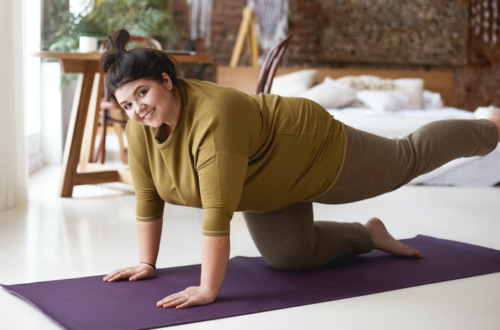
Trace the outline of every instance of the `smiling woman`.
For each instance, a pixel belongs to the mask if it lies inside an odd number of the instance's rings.
[[[420,252],[395,240],[378,218],[372,218],[365,224],[314,220],[312,203],[337,204],[354,202],[387,193],[455,158],[484,155],[495,149],[499,140],[500,116],[496,115],[487,120],[451,120],[432,123],[401,139],[388,139],[357,130],[336,120],[320,105],[308,99],[259,94],[253,95],[207,82],[178,78],[174,63],[165,53],[150,49],[124,50],[130,37],[127,31],[121,30],[110,37],[109,48],[102,58],[100,67],[107,73],[106,84],[110,94],[131,117],[126,130],[128,143],[129,161],[136,197],[136,216],[139,240],[140,264],[111,272],[102,279],[109,282],[127,278],[131,281],[154,277],[159,248],[165,203],[205,209],[202,227],[202,264],[200,284],[172,294],[157,302],[157,306],[182,308],[215,302],[223,284],[230,250],[230,222],[235,211],[242,211],[251,236],[265,260],[274,268],[283,270],[316,268],[336,260],[379,249],[398,256],[421,258]]]
[[[115,95],[116,100],[125,111],[131,120],[140,124],[152,127],[160,127],[163,123],[171,127],[175,127],[178,120],[181,105],[179,99],[171,92],[173,88],[172,81],[168,74],[162,72],[163,82],[159,83],[155,81],[142,78],[131,82],[116,90]]]
[[[185,101],[185,95],[181,93],[181,83],[174,62],[171,57],[164,52],[159,50],[146,48],[138,48],[126,51],[125,47],[130,40],[130,34],[125,30],[118,30],[109,40],[106,51],[100,59],[100,67],[107,74],[106,79],[106,86],[112,98],[117,102],[115,91],[119,88],[130,82],[134,82],[139,79],[153,81],[162,85],[164,84],[164,74],[168,75],[170,82],[170,90],[175,98],[182,103]]]
[[[140,124],[158,128],[163,125],[167,135],[172,131],[177,122],[182,104],[185,103],[185,94],[179,79],[174,62],[166,53],[159,50],[140,48],[126,51],[125,47],[130,40],[130,34],[125,30],[119,30],[109,39],[107,50],[100,60],[101,69],[107,73],[106,80],[106,87],[111,96],[127,113],[130,119]],[[120,65],[114,65],[119,58]]]

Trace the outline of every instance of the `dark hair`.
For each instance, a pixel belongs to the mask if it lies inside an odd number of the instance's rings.
[[[115,91],[125,84],[140,79],[147,79],[163,84],[164,81],[162,73],[166,73],[171,79],[173,86],[172,92],[175,98],[181,102],[181,108],[185,103],[185,94],[181,79],[179,78],[174,61],[168,54],[160,50],[145,48],[137,48],[127,51],[125,48],[131,39],[128,30],[122,29],[117,31],[111,36],[109,36],[106,51],[102,56],[99,64],[101,69],[106,75],[106,88],[111,98],[116,102]]]

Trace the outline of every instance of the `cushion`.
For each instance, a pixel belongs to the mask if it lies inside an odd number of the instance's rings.
[[[405,78],[401,79],[392,80],[395,87],[394,89],[401,92],[407,96],[417,105],[417,109],[423,109],[423,97],[424,83],[423,79],[415,78]],[[412,107],[407,109],[413,109]]]
[[[426,109],[434,109],[441,108],[445,105],[442,99],[440,94],[426,90],[424,90],[423,93],[423,108]]]
[[[385,91],[381,90],[361,90],[363,91],[358,91],[356,95],[357,99],[366,105],[370,108],[375,110],[386,111],[393,111],[415,109],[420,109],[419,105],[415,103],[412,99],[400,91],[394,90]]]
[[[346,105],[344,108],[348,108],[365,109],[370,109],[365,104],[361,102],[357,99],[354,100],[354,101]]]
[[[489,119],[490,116],[492,112],[499,111],[500,111],[500,108],[491,105],[488,107],[479,107],[475,110],[474,115],[476,119]]]
[[[356,100],[356,90],[337,83],[336,82],[330,83],[325,82],[317,85],[303,92],[296,95],[298,97],[302,97],[310,99],[316,102],[326,109],[339,108],[343,107],[351,103]]]
[[[423,109],[423,92],[424,80],[417,78],[389,79],[383,79],[377,76],[365,75],[360,76],[346,76],[335,80],[329,77],[325,78],[325,81],[336,82],[345,85],[345,86],[359,90],[393,90],[400,91],[411,99],[413,103],[418,105],[418,109]]]
[[[270,93],[279,95],[284,96],[294,96],[309,89],[313,85],[317,70],[311,70],[303,70],[275,77],[272,84]]]
[[[336,82],[346,86],[352,88],[359,90],[394,90],[394,85],[391,79],[383,79],[379,77],[370,75],[361,75],[359,76],[347,76],[339,78],[335,80],[329,77],[325,77],[325,82]]]

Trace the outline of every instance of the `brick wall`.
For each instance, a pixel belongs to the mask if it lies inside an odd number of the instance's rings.
[[[243,8],[246,4],[246,0],[216,0],[214,4],[212,20],[212,30],[211,45],[208,50],[204,44],[204,40],[200,39],[196,40],[196,51],[202,55],[213,55],[215,64],[227,65],[230,60],[235,42],[241,22]],[[189,28],[189,7],[185,0],[173,0],[173,17],[177,31],[177,43],[172,46],[173,49],[185,49],[187,43],[190,37]],[[215,67],[210,67],[204,70],[204,78],[211,81],[215,81]],[[248,54],[244,52],[241,63],[248,63]]]
[[[405,65],[378,65],[366,63],[353,64],[321,60],[320,52],[320,33],[324,19],[321,13],[321,8],[318,0],[289,0],[289,32],[293,37],[285,57],[284,63],[289,66],[316,67],[344,67],[417,70],[451,70],[455,72],[454,85],[453,106],[473,111],[479,106],[495,105],[500,107],[500,95],[498,88],[500,81],[500,43],[495,47],[486,46],[478,39],[471,36],[469,43],[469,65],[462,67],[449,67]],[[212,22],[212,36],[210,49],[205,48],[202,40],[197,40],[196,46],[199,53],[213,55],[215,64],[228,65],[241,22],[243,8],[246,4],[247,0],[215,0],[214,4]],[[171,0],[173,5],[173,17],[177,30],[178,38],[176,44],[171,47],[183,50],[189,38],[189,8],[185,0]],[[204,71],[204,78],[215,82],[215,70],[212,66]],[[250,65],[249,55],[245,46],[240,65]]]

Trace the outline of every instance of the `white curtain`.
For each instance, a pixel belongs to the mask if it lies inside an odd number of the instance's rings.
[[[27,202],[27,192],[28,174],[26,158],[24,112],[24,105],[23,101],[24,89],[23,81],[25,56],[24,51],[23,24],[23,5],[26,0],[0,0],[0,125],[0,211]]]
[[[190,39],[195,41],[198,36],[205,39],[205,47],[210,47],[211,31],[211,26],[213,6],[213,0],[187,0],[187,2],[190,7]]]
[[[289,4],[288,0],[247,0],[247,5],[255,10],[257,23],[257,31],[258,41],[263,51],[263,53],[259,61],[263,62],[263,61],[269,50],[283,38],[286,37],[288,29],[288,18]]]

